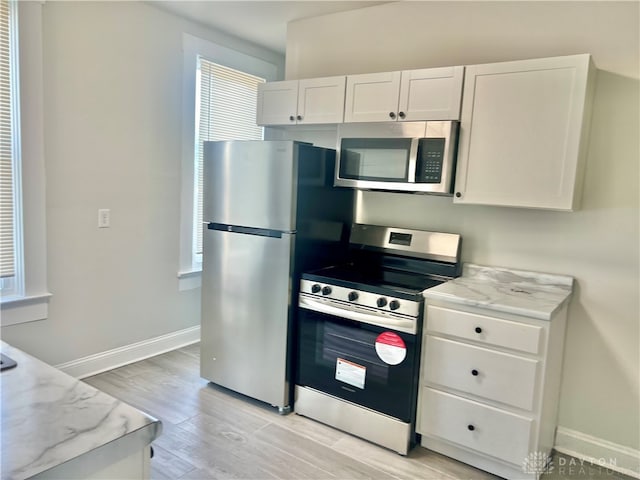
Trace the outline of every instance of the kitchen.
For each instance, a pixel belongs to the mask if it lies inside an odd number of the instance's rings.
[[[610,444],[638,450],[638,296],[637,3],[511,4],[484,6],[439,5],[429,30],[415,23],[426,4],[388,5],[292,23],[289,27],[286,66],[283,57],[168,14],[146,3],[72,4],[53,2],[43,4],[44,106],[48,291],[52,292],[47,319],[2,327],[2,339],[70,372],[79,359],[103,360],[106,366],[122,360],[113,351],[141,342],[151,350],[169,349],[174,339],[187,342],[198,340],[200,289],[179,290],[178,281],[182,130],[182,35],[184,31],[272,61],[280,66],[282,79],[478,63],[590,52],[599,70],[582,208],[572,213],[475,206],[452,205],[449,198],[366,192],[361,221],[459,233],[464,238],[463,261],[569,275],[577,280],[569,317],[558,424],[585,449]],[[99,230],[95,225],[95,211],[106,207],[112,210],[112,228]],[[400,24],[408,22],[401,35],[370,38],[369,31],[386,31],[382,19],[395,22],[389,29],[400,32]],[[438,41],[447,46],[433,50],[415,48]],[[155,72],[151,83],[145,71]],[[607,451],[606,457],[621,455]]]

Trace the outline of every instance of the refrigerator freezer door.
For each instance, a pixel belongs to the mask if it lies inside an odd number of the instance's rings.
[[[289,294],[291,274],[291,251],[295,235],[283,234],[278,238],[205,229],[204,234],[204,258],[202,284],[201,376],[219,385],[282,408],[289,406],[288,359],[289,328]]]
[[[204,153],[204,183],[207,187],[204,191],[203,221],[216,223],[285,231],[295,231],[295,219],[296,165],[294,157],[297,153],[296,144],[290,141],[230,141],[226,142],[206,142]]]

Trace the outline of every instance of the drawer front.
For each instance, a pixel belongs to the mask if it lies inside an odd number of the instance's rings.
[[[429,388],[424,388],[421,407],[422,411],[419,429],[419,433],[436,437],[452,442],[511,463],[521,465],[529,453],[529,448],[534,419],[517,415]]]
[[[541,340],[543,333],[543,327],[537,326],[476,314],[440,307],[428,305],[426,314],[428,331],[454,336],[487,344],[521,351],[537,355],[540,351]]]
[[[427,382],[455,389],[485,398],[528,410],[533,410],[538,361],[498,352],[428,335],[424,347],[424,361],[422,368]]]

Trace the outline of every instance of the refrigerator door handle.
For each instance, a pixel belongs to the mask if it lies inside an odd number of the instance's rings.
[[[296,231],[284,232],[280,230],[267,229],[252,227],[248,227],[217,223],[207,223],[207,229],[228,232],[252,235],[275,238],[282,238],[283,233],[288,233],[292,234]]]

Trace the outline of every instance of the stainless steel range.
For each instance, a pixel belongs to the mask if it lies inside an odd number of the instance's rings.
[[[297,338],[294,411],[406,455],[415,441],[415,416],[422,330],[423,290],[460,275],[460,235],[366,225],[354,224],[350,236],[350,259],[348,263],[303,273],[300,286]]]

